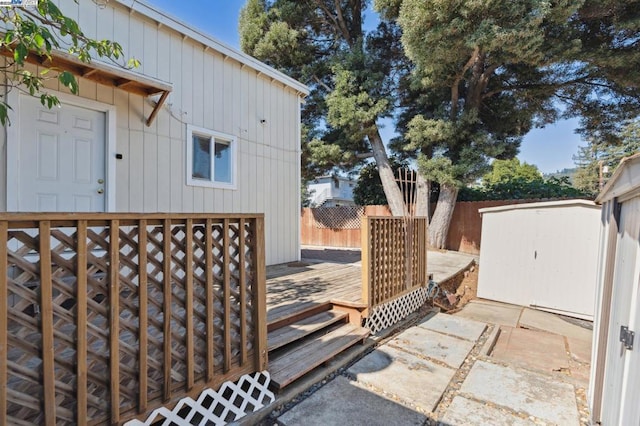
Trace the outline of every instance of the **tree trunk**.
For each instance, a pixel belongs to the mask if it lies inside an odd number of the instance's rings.
[[[434,248],[439,249],[445,249],[448,231],[455,206],[458,191],[457,187],[441,184],[440,187],[440,193],[433,217],[429,225],[428,231],[429,235],[429,245]]]
[[[418,171],[416,182],[416,199],[415,216],[420,217],[429,217],[429,209],[430,187],[429,181],[426,180],[422,174]]]
[[[403,197],[395,178],[393,171],[390,165],[388,157],[381,137],[377,128],[368,134],[368,138],[370,143],[375,161],[377,166],[384,191],[390,209],[393,216],[403,216],[405,210]]]

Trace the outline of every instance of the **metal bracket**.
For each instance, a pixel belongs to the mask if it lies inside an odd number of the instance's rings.
[[[624,345],[625,349],[632,350],[633,350],[634,337],[635,333],[634,332],[629,330],[627,326],[621,326],[620,335],[620,340]]]

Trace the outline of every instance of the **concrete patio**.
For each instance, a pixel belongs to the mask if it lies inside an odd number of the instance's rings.
[[[587,418],[584,398],[588,377],[591,331],[554,314],[488,301],[474,300],[456,315],[431,313],[389,340],[381,344],[342,373],[277,418],[277,423],[283,425],[324,425],[329,424],[370,425],[406,424],[495,425],[524,425],[547,424],[575,425],[584,424]]]

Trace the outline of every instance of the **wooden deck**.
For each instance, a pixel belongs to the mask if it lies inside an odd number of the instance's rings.
[[[357,264],[351,264],[327,262],[321,263],[310,261],[304,261],[267,267],[267,321],[271,322],[277,319],[316,304],[320,304],[332,300],[338,300],[348,302],[361,302],[361,267]]]

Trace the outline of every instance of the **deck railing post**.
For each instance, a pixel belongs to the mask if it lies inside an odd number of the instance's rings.
[[[0,221],[0,302],[0,331],[0,424],[7,425],[7,381],[8,377],[7,358],[8,320],[8,269],[7,265],[8,223],[5,221]]]
[[[113,424],[118,424],[120,420],[120,361],[119,334],[120,330],[119,283],[119,220],[115,219],[110,221],[109,228],[109,292],[110,322],[109,326],[110,368],[111,408],[111,420]]]
[[[81,424],[87,417],[87,313],[87,220],[80,220],[77,222],[76,239],[76,270],[77,296],[77,347],[76,351],[77,363],[76,371],[77,373],[77,423]]]
[[[255,333],[256,338],[255,353],[255,369],[262,372],[268,368],[267,341],[267,324],[266,301],[266,274],[264,224],[264,217],[260,216],[255,219],[254,234],[254,242],[255,246],[253,251],[255,256],[253,261],[255,282],[254,301],[257,329]]]
[[[361,265],[362,276],[361,280],[362,292],[362,299],[367,305],[370,310],[372,307],[372,292],[370,278],[371,280],[371,258],[370,254],[371,234],[371,226],[372,220],[369,216],[364,216],[361,225]]]
[[[55,379],[53,323],[53,302],[52,279],[51,256],[51,238],[50,240],[51,226],[50,221],[41,221],[39,225],[40,281],[40,290],[42,349],[42,361],[44,390],[44,403],[45,425],[50,426],[54,426],[56,422]]]

